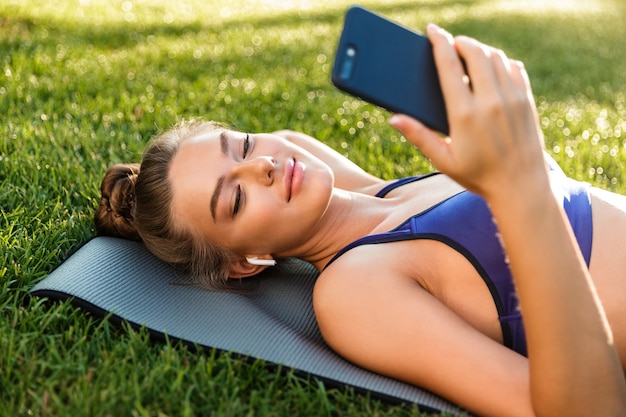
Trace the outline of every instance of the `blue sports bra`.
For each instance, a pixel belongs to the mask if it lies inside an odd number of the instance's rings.
[[[347,251],[363,244],[374,244],[417,239],[430,239],[442,242],[463,255],[473,266],[487,285],[496,306],[502,331],[504,345],[526,356],[526,338],[513,280],[503,248],[498,237],[498,231],[488,207],[483,198],[468,191],[463,191],[433,206],[426,210],[411,217],[391,231],[366,236],[349,244],[333,257],[326,267]],[[587,265],[590,261],[592,237],[591,203],[587,185],[567,178],[558,167],[552,169],[553,190],[562,196],[563,205]],[[394,188],[438,174],[432,173],[421,176],[405,178],[389,184],[379,191],[376,196],[382,198]]]

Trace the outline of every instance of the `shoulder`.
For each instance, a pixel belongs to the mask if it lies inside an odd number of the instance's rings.
[[[365,254],[375,256],[376,250],[354,256],[349,256],[334,264],[320,275],[314,291],[314,309],[322,335],[330,347],[346,359],[369,370],[422,387],[478,412],[499,415],[523,415],[530,410],[527,360],[481,333],[461,318],[404,272],[401,266],[394,267],[376,258],[363,262]]]
[[[403,248],[393,244],[383,245],[365,245],[359,246],[345,253],[320,274],[315,286],[313,297],[315,311],[323,331],[333,332],[332,324],[338,324],[337,317],[347,318],[356,312],[374,306],[380,309],[386,309],[387,303],[394,304],[395,291],[404,291],[409,288],[418,297],[431,297],[430,293],[420,285],[419,271],[412,267],[410,272],[401,261]],[[332,326],[323,326],[329,322]]]

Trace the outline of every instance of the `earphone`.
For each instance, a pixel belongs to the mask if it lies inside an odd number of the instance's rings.
[[[250,264],[260,266],[274,266],[277,264],[276,260],[272,259],[260,259],[256,257],[246,257],[246,261]]]

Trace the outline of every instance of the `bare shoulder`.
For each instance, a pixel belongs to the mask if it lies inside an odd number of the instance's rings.
[[[401,268],[394,268],[374,259],[364,263],[362,257],[347,253],[320,275],[314,291],[314,308],[322,334],[331,348],[348,360],[369,370],[425,388],[480,414],[507,415],[531,415],[530,394],[528,390],[528,364],[525,358],[495,342],[476,330],[424,289],[414,280],[403,275]]]
[[[612,330],[616,347],[624,368],[626,369],[626,328],[623,324],[623,319],[626,314],[626,278],[623,271],[626,270],[626,251],[622,248],[626,247],[626,197],[615,193],[592,187],[591,192],[593,227],[593,242],[589,269],[596,288]]]
[[[601,286],[604,276],[623,277],[622,271],[626,268],[626,252],[622,250],[626,242],[626,197],[607,191],[592,187],[591,192],[593,227],[593,246],[590,270],[594,279],[601,279],[595,283]],[[619,282],[626,284],[626,280],[620,278]]]

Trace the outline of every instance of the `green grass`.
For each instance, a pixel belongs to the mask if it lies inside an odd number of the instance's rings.
[[[346,154],[372,173],[391,178],[431,169],[428,163],[385,123],[388,113],[336,91],[328,81],[333,53],[347,1],[276,1],[190,0],[184,2],[165,0],[48,0],[3,0],[0,4],[0,378],[0,416],[87,416],[238,415],[270,416],[367,415],[390,416],[419,415],[417,408],[387,405],[347,390],[338,390],[226,354],[198,353],[173,343],[152,344],[145,331],[134,332],[91,317],[67,303],[49,305],[27,296],[28,290],[95,234],[91,219],[97,200],[99,182],[107,165],[123,161],[137,161],[150,136],[180,119],[197,116],[219,120],[249,131],[289,128],[308,132]],[[620,192],[626,191],[626,84],[626,8],[621,0],[554,2],[565,6],[542,6],[550,1],[383,1],[361,3],[419,30],[432,20],[458,34],[468,34],[505,49],[510,55],[525,61],[532,80],[548,148],[570,176]]]

